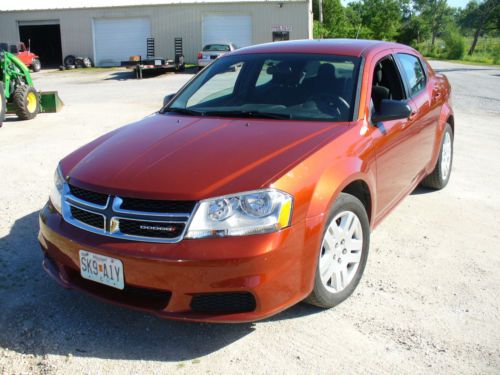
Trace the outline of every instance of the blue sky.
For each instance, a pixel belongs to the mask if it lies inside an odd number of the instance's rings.
[[[455,7],[459,7],[464,8],[468,2],[469,1],[463,0],[448,0],[448,4],[451,6]]]

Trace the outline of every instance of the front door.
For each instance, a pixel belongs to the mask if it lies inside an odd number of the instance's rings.
[[[392,208],[407,191],[416,173],[414,156],[410,148],[412,141],[412,135],[411,120],[405,119],[400,119],[372,124],[371,134],[376,152],[377,168],[377,216],[383,215]],[[392,55],[387,55],[379,59],[373,70],[373,76],[371,106],[373,111],[378,111],[382,100],[386,99],[406,101],[413,109],[413,103],[408,100],[402,78]]]

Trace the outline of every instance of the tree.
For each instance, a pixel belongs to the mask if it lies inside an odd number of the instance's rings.
[[[420,16],[426,22],[431,34],[431,46],[434,47],[436,38],[445,29],[451,21],[452,9],[448,5],[446,0],[415,0],[415,6]]]
[[[348,33],[347,31],[348,27],[348,21],[345,14],[345,9],[342,5],[340,0],[322,0],[323,4],[323,25],[328,31],[327,37],[334,38],[339,38],[346,37]]]
[[[474,1],[469,1],[460,18],[460,23],[463,29],[468,29],[473,30],[473,41],[468,51],[468,55],[472,55],[476,47],[479,38],[485,31],[498,30],[500,23],[500,1],[496,0],[486,0],[481,3]]]
[[[414,45],[420,43],[424,40],[429,36],[429,29],[428,25],[423,18],[417,15],[412,15],[407,19],[403,20],[403,23],[399,34],[397,40],[403,44]]]
[[[350,3],[349,6],[354,14],[358,14],[361,18],[364,37],[383,40],[395,40],[401,26],[401,11],[400,6],[397,0],[363,0],[355,3]]]

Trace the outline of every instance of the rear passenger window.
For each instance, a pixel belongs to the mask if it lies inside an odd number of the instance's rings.
[[[398,54],[398,58],[401,64],[403,71],[402,73],[405,75],[409,85],[410,96],[414,96],[418,93],[425,88],[426,82],[426,77],[419,59],[415,56],[407,54]]]

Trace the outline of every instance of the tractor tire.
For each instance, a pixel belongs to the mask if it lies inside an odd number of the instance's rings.
[[[5,117],[6,109],[6,100],[4,92],[4,87],[2,82],[0,82],[0,128],[2,125],[3,121]]]
[[[40,110],[40,99],[39,95],[33,87],[26,85],[22,85],[17,88],[14,93],[13,98],[13,103],[14,109],[16,114],[20,120],[29,120],[35,118]]]
[[[75,65],[76,60],[75,56],[71,55],[69,55],[64,58],[64,65],[67,66],[71,65]]]
[[[39,59],[33,59],[31,69],[32,67],[33,72],[39,72],[41,69],[41,63]]]

